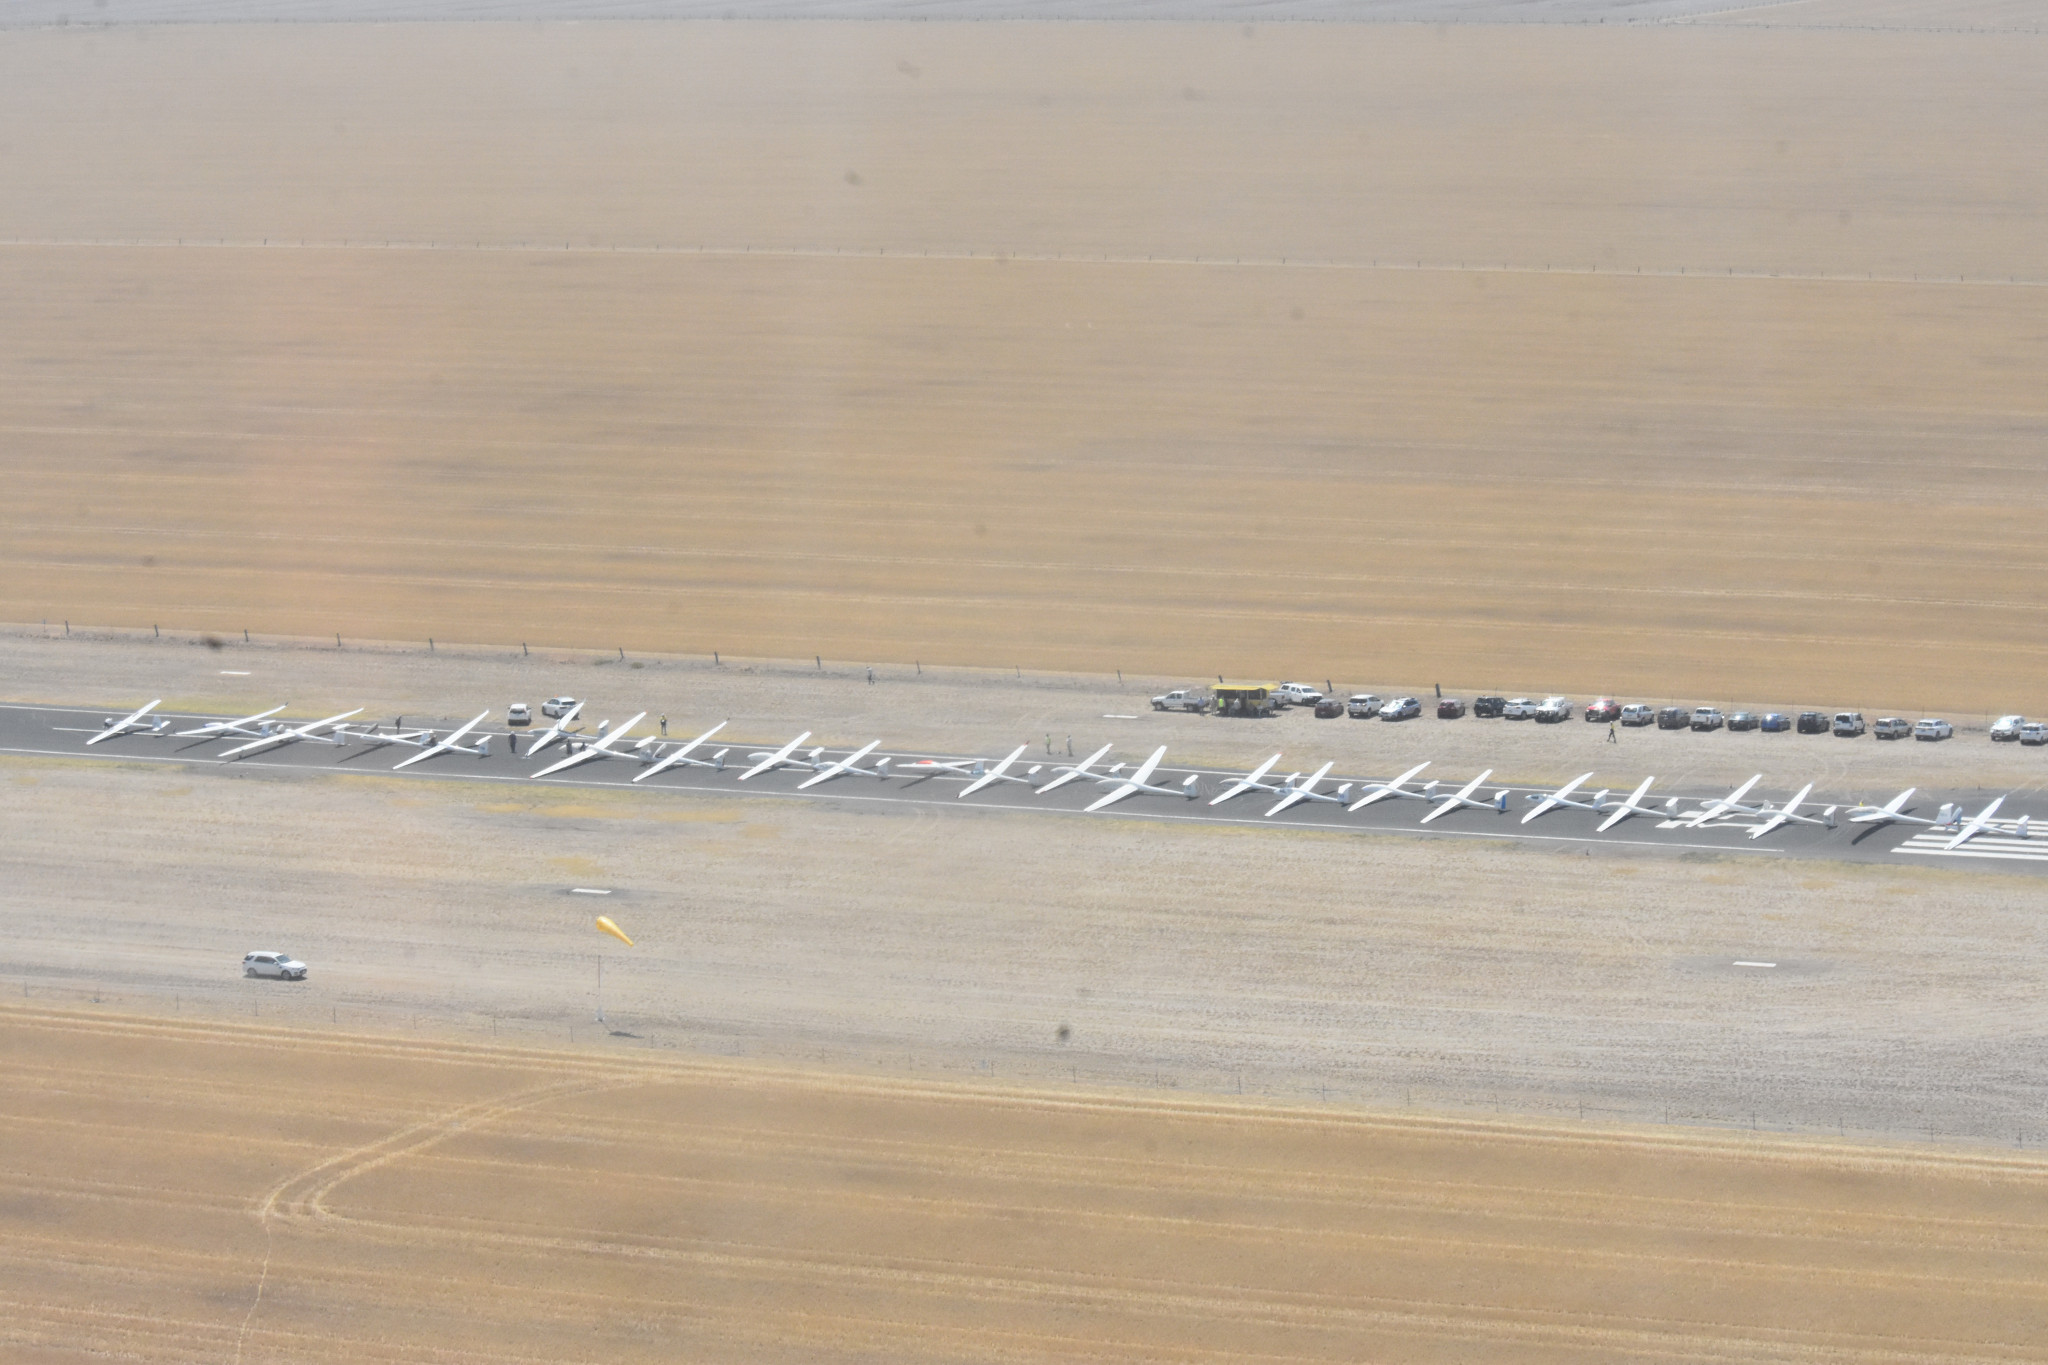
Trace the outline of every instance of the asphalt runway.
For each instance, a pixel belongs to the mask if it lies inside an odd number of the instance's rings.
[[[1635,814],[1605,834],[1595,831],[1604,814],[1555,807],[1528,824],[1521,823],[1541,790],[1483,782],[1471,794],[1488,806],[1453,809],[1424,826],[1421,818],[1475,775],[1424,771],[1406,785],[1412,792],[1433,775],[1439,782],[1433,800],[1387,798],[1356,812],[1346,810],[1362,783],[1389,781],[1395,774],[1327,775],[1315,790],[1328,796],[1350,786],[1347,801],[1302,801],[1270,817],[1276,794],[1248,790],[1221,806],[1209,805],[1240,773],[1161,765],[1150,784],[1178,788],[1193,775],[1196,798],[1138,792],[1093,815],[1084,810],[1112,788],[1083,778],[1042,795],[1024,782],[997,782],[963,798],[966,775],[910,773],[903,766],[924,758],[971,764],[973,757],[900,753],[877,748],[862,761],[865,767],[886,756],[894,769],[886,779],[846,773],[799,791],[816,774],[808,767],[775,769],[741,782],[754,757],[779,745],[727,740],[720,734],[691,755],[707,759],[725,750],[723,770],[677,765],[634,782],[649,766],[634,757],[594,758],[540,781],[556,785],[636,788],[655,801],[680,794],[913,805],[926,808],[1290,828],[1443,839],[1518,840],[1564,848],[1764,858],[1795,857],[2048,873],[2048,835],[2017,838],[2009,823],[2022,814],[2038,820],[2043,811],[2008,799],[1997,812],[2004,829],[1984,831],[1956,850],[1943,847],[1951,836],[1911,824],[1824,826],[1789,823],[1753,840],[1756,815],[1718,817],[1696,826],[1668,817]],[[559,739],[536,759],[524,750],[551,722],[512,732],[494,723],[489,756],[450,751],[393,772],[394,765],[421,752],[410,746],[300,741],[229,759],[222,755],[249,740],[125,734],[87,746],[109,717],[103,709],[0,705],[0,753],[91,760],[295,770],[517,784],[569,756]],[[1026,751],[1009,771],[1042,787],[1075,758]],[[1918,793],[1906,813],[1930,818],[1943,799],[1960,800],[1972,814],[1996,794]],[[1658,808],[1675,795],[1684,814],[1728,791],[1653,789],[1642,804]],[[1768,775],[1744,800],[1778,805],[1793,794],[1768,787]],[[1128,771],[1147,754],[1113,750],[1096,768],[1121,761]],[[462,721],[417,716],[416,723],[444,736]],[[171,714],[173,730],[232,717]],[[1831,802],[1816,791],[1799,812],[1819,816]],[[1505,814],[1489,804],[1503,788],[1509,793]],[[675,734],[663,745],[665,753],[692,737]],[[521,754],[507,752],[508,734],[520,738]],[[828,764],[847,752],[831,748],[820,761]],[[1276,785],[1287,773],[1278,769],[1263,780]],[[813,746],[807,739],[795,755],[807,758]]]

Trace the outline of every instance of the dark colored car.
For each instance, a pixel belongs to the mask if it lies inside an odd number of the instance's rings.
[[[1474,699],[1471,710],[1474,718],[1498,718],[1504,715],[1508,699],[1501,696],[1479,696]]]
[[[1780,732],[1789,731],[1792,727],[1792,721],[1783,713],[1771,712],[1763,715],[1760,719],[1758,728],[1764,732]]]
[[[1347,713],[1344,701],[1334,697],[1324,697],[1314,705],[1314,714],[1315,718],[1341,718]]]
[[[1454,698],[1444,698],[1437,701],[1436,714],[1439,719],[1455,719],[1463,717],[1466,711],[1466,705],[1462,699]]]
[[[1831,728],[1828,716],[1823,713],[1807,711],[1799,713],[1796,726],[1797,734],[1827,734]]]
[[[1680,706],[1667,706],[1657,711],[1657,727],[1664,730],[1689,729],[1692,723],[1693,709]]]
[[[1759,728],[1759,720],[1755,713],[1744,711],[1739,711],[1729,715],[1726,722],[1727,728],[1731,731],[1744,731],[1755,730]]]

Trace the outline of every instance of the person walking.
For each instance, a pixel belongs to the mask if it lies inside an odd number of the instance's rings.
[[[1607,739],[1607,743],[1617,743],[1617,729],[1614,722],[1610,722],[1609,733]]]
[[[507,731],[508,747],[511,756],[518,757],[517,741],[518,737],[517,732]]]

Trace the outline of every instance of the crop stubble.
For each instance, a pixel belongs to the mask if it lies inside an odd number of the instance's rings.
[[[2048,1215],[2038,1162],[1676,1134],[1393,1119],[1109,1096],[851,1080],[742,1064],[649,1062],[7,1008],[2,1013],[8,1283],[0,1340],[51,1362],[114,1352],[159,1360],[874,1359],[1266,1358],[1600,1360],[2024,1359],[2034,1332]]]
[[[0,40],[8,105],[26,121],[83,79],[118,93],[0,151],[11,185],[0,235],[49,244],[0,247],[0,418],[11,497],[0,617],[357,634],[1164,672],[1408,673],[1463,686],[1925,696],[1967,708],[2023,707],[2038,690],[2043,345],[2041,119],[2025,37],[1377,28],[804,26],[740,25],[16,32]]]

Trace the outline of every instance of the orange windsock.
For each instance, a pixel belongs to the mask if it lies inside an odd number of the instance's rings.
[[[606,916],[598,916],[595,920],[595,927],[601,931],[614,937],[628,946],[633,946],[633,940],[625,934],[613,920]]]

